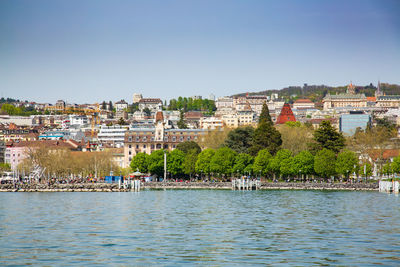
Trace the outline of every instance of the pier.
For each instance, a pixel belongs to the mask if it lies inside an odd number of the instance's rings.
[[[137,192],[141,190],[141,181],[139,180],[125,180],[122,184],[120,180],[119,181],[119,189],[121,189],[133,191]]]
[[[400,188],[400,184],[399,181],[381,181],[383,180],[379,181],[379,192],[395,193],[399,193]]]
[[[247,178],[240,178],[238,179],[233,179],[232,182],[232,190],[256,190],[260,189],[261,185],[261,181]]]

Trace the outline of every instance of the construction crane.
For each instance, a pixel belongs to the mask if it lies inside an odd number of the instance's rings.
[[[91,130],[91,137],[93,138],[95,134],[95,125],[96,125],[100,124],[100,120],[99,115],[100,111],[99,104],[97,103],[95,103],[96,107],[96,109],[89,113],[92,113]]]

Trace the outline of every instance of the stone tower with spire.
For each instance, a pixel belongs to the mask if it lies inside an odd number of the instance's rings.
[[[383,93],[381,92],[380,85],[380,81],[378,81],[377,89],[375,93],[375,97],[382,96],[383,96]]]

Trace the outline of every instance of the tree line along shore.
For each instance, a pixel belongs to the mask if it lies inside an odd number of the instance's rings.
[[[373,173],[373,162],[366,155],[374,154],[376,158],[375,175],[389,175],[400,172],[400,157],[395,158],[393,162],[386,162],[382,160],[384,151],[391,143],[391,138],[396,135],[395,127],[386,121],[379,121],[376,126],[369,125],[365,130],[358,129],[352,137],[346,137],[335,129],[328,120],[322,122],[319,128],[315,130],[309,125],[302,124],[298,122],[288,122],[283,125],[275,126],[272,122],[267,105],[264,104],[257,128],[249,127],[241,127],[228,131],[212,131],[203,143],[185,142],[180,144],[172,152],[160,150],[155,151],[150,154],[138,153],[132,160],[130,165],[132,170],[138,171],[162,177],[164,170],[164,153],[167,157],[167,177],[206,180],[215,179],[226,181],[234,177],[248,176],[257,177],[267,181],[312,181],[318,178],[326,182],[347,181],[353,179],[369,179]]]

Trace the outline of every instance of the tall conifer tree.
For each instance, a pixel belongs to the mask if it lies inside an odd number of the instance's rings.
[[[263,149],[266,149],[273,155],[278,151],[282,143],[281,135],[277,129],[273,125],[272,121],[267,104],[265,102],[263,105],[262,111],[260,115],[258,127],[255,130],[253,135],[252,146],[250,149],[250,153],[255,157],[259,151]]]

